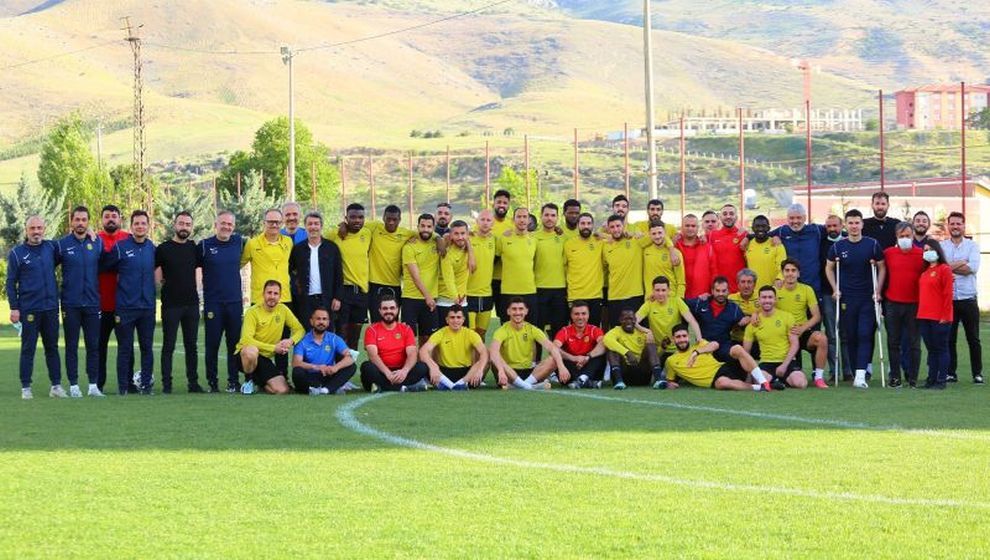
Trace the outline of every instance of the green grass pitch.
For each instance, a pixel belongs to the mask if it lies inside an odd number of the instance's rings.
[[[37,357],[34,401],[20,402],[17,377],[18,339],[0,336],[0,365],[6,373],[0,383],[0,519],[0,558],[481,557],[986,558],[990,552],[990,411],[987,388],[972,385],[965,363],[959,383],[942,392],[848,388],[757,394],[688,389],[666,392],[646,390],[531,393],[493,390],[377,396],[359,393],[345,397],[187,395],[179,382],[177,395],[55,401],[49,398],[40,349]],[[177,382],[184,378],[181,355],[176,356]]]

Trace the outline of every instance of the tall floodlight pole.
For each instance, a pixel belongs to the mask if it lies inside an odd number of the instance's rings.
[[[295,130],[294,107],[294,98],[293,61],[294,53],[288,46],[282,46],[280,50],[283,62],[288,68],[288,81],[289,113],[288,117],[289,121],[289,160],[287,176],[287,190],[286,197],[288,201],[295,201]]]
[[[655,128],[653,98],[654,83],[653,76],[652,31],[651,11],[650,0],[644,0],[643,6],[644,16],[644,48],[645,82],[646,116],[648,152],[648,182],[650,199],[658,198],[657,177],[657,158],[654,134]]]

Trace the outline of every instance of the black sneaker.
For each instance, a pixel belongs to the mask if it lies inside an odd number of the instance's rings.
[[[204,392],[203,388],[197,383],[195,383],[188,386],[188,392],[191,393],[204,393]]]
[[[958,382],[958,378],[956,374],[948,374],[946,378],[946,382],[949,383],[954,383]]]
[[[771,388],[775,391],[781,391],[787,389],[787,384],[783,381],[779,379],[773,379],[771,383]]]
[[[917,388],[917,382],[914,380],[909,380],[908,383],[909,387],[912,388]]]
[[[984,379],[982,375],[975,375],[973,379],[973,383],[976,384],[984,384]]]
[[[214,394],[220,392],[218,386],[218,384],[214,382],[215,383],[210,383],[209,386],[208,393]]]
[[[141,389],[139,393],[142,395],[150,396],[153,395],[152,388],[150,387],[146,387]]]
[[[163,386],[162,390],[163,394],[171,394],[172,392],[172,386],[170,385],[163,385]]]
[[[236,382],[228,382],[225,392],[234,394],[239,393],[241,389],[240,383]]]
[[[902,386],[902,382],[900,378],[891,378],[888,383],[889,387],[894,388],[899,388]]]

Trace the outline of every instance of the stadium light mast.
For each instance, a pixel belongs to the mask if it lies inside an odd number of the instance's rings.
[[[288,201],[295,201],[295,133],[294,110],[294,97],[293,62],[294,52],[287,46],[282,46],[280,50],[283,63],[287,65],[288,69],[288,80],[289,84],[288,88],[289,106],[288,116],[289,122],[289,160],[287,174],[287,186],[286,196]]]
[[[646,114],[648,153],[649,158],[647,175],[650,199],[658,198],[657,177],[657,158],[654,134],[655,130],[653,89],[654,90],[653,70],[652,37],[651,0],[644,0],[643,6],[644,18],[644,55]]]

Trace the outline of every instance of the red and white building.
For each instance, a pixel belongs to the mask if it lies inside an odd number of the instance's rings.
[[[935,84],[901,90],[895,93],[897,122],[898,128],[923,130],[940,129],[960,129],[963,112],[967,115],[980,111],[990,105],[990,85],[966,85],[966,100],[961,100],[961,84],[956,84]]]

